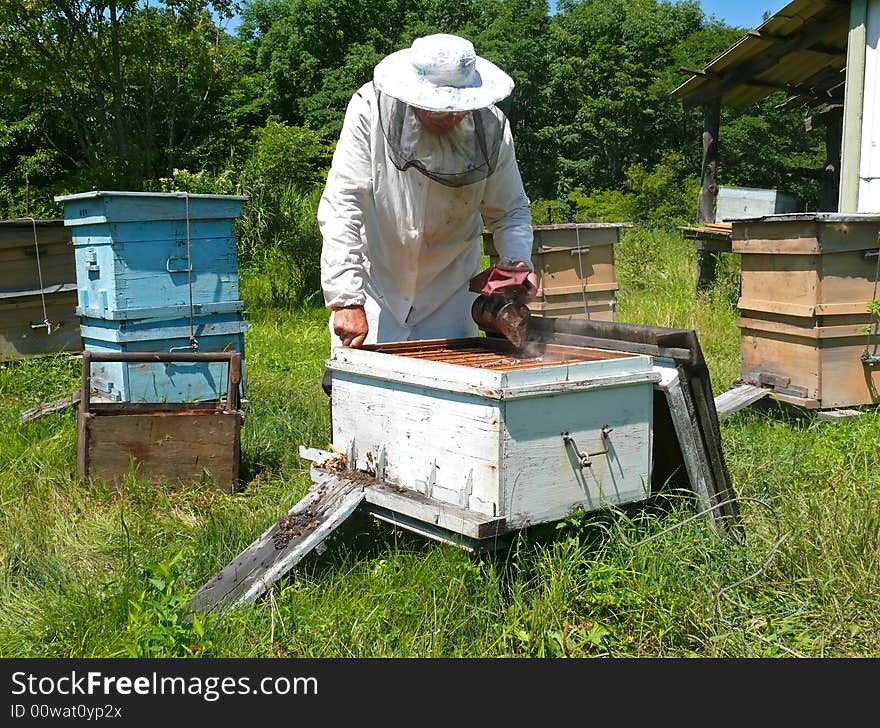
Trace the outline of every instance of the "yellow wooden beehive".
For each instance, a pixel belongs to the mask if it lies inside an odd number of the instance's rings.
[[[748,383],[774,386],[778,393],[809,408],[829,408],[877,403],[880,384],[880,366],[863,361],[862,354],[875,348],[878,338],[868,333],[871,323],[868,304],[876,295],[880,214],[803,213],[771,216],[733,222],[733,252],[742,255],[742,291],[738,304],[741,314],[736,323],[741,330],[741,376]]]
[[[528,305],[534,314],[557,318],[615,321],[618,285],[616,277],[614,246],[619,241],[620,231],[629,223],[568,223],[533,226],[534,240],[532,252],[532,263],[537,274],[539,288],[534,301]],[[483,233],[484,249],[493,265],[500,261],[491,233]]]

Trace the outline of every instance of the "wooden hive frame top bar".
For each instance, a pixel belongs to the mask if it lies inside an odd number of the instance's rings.
[[[400,342],[363,346],[365,350],[417,359],[434,361],[466,367],[504,371],[538,368],[583,362],[625,358],[635,356],[627,353],[531,342],[519,350],[503,339],[475,337],[474,338]]]

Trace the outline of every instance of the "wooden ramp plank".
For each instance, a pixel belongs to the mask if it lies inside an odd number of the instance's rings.
[[[835,409],[833,410],[822,410],[816,413],[817,419],[824,421],[832,421],[856,419],[862,416],[862,411],[851,409]]]
[[[364,499],[364,484],[350,479],[328,476],[316,483],[292,509],[269,528],[243,552],[219,572],[192,597],[188,606],[191,611],[202,613],[228,610],[238,605],[253,601],[298,563],[351,515]]]
[[[753,385],[739,385],[721,394],[715,398],[715,406],[719,420],[726,418],[735,412],[748,406],[771,393],[770,389]]]
[[[71,406],[76,405],[80,402],[81,393],[79,390],[68,396],[42,404],[36,407],[26,410],[20,413],[20,425],[27,422],[38,418],[64,409]]]
[[[484,539],[498,536],[505,531],[506,519],[480,514],[474,511],[452,505],[410,490],[383,483],[375,483],[365,490],[366,503],[380,507],[473,539]]]

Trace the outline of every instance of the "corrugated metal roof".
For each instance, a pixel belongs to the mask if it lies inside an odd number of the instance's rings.
[[[720,96],[722,105],[745,106],[756,103],[771,93],[781,90],[790,96],[788,103],[796,105],[842,102],[850,7],[849,0],[794,0],[749,33],[672,92],[673,97],[680,99],[687,108]]]

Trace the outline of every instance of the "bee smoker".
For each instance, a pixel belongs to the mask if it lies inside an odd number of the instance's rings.
[[[469,291],[480,293],[472,305],[471,313],[473,319],[482,330],[501,334],[517,349],[521,348],[526,340],[530,312],[523,299],[531,292],[532,287],[528,279],[529,271],[524,269],[504,269],[492,267],[471,278]]]

